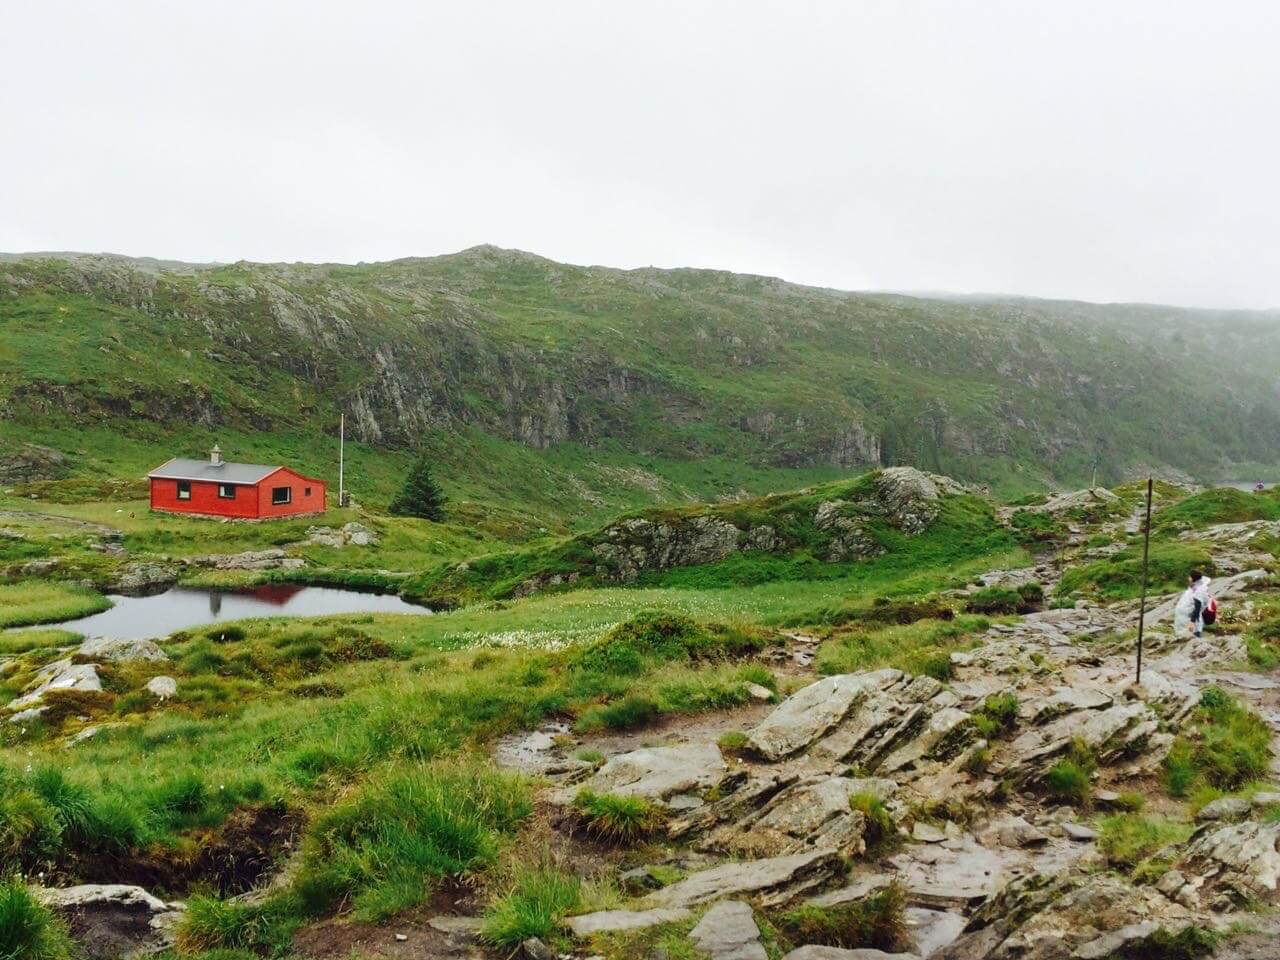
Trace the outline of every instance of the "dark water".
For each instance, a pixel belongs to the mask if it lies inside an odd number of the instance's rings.
[[[82,618],[49,625],[90,636],[131,639],[161,637],[178,630],[252,617],[309,616],[355,613],[404,613],[421,615],[432,613],[429,609],[408,603],[398,597],[332,588],[282,584],[274,584],[243,590],[216,590],[175,587],[163,593],[146,597],[111,596],[114,605],[111,609]]]

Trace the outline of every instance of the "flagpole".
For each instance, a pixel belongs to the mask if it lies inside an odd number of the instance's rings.
[[[340,456],[339,479],[340,488],[339,493],[339,507],[345,507],[346,503],[345,498],[344,477],[345,455],[345,414],[340,414]]]
[[[1143,556],[1137,646],[1136,683],[1141,684],[1141,676],[1145,611],[1148,583],[1148,567],[1153,483],[1153,480],[1150,476],[1147,483],[1145,515]]]

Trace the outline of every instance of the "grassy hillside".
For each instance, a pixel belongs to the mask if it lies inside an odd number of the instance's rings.
[[[438,456],[453,497],[492,503],[578,529],[621,509],[794,487],[869,466],[909,463],[1012,493],[1087,480],[1096,461],[1106,482],[1144,465],[1204,476],[1280,463],[1280,402],[1273,375],[1280,361],[1280,318],[1272,314],[998,299],[946,300],[822,291],[767,278],[694,270],[617,270],[563,265],[527,254],[481,246],[452,256],[352,266],[248,264],[195,268],[103,257],[0,261],[0,443],[38,442],[72,455],[71,475],[135,476],[172,453],[199,453],[215,440],[239,459],[286,459],[326,476],[335,474],[337,414],[348,413],[352,489],[381,503],[389,498],[411,447],[425,446]]]

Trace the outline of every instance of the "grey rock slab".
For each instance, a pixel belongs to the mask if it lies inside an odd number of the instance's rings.
[[[35,679],[36,686],[31,692],[10,702],[7,707],[12,710],[18,710],[38,703],[47,692],[54,690],[68,690],[101,691],[102,686],[94,664],[73,664],[70,659],[62,659],[49,664],[38,673]]]
[[[741,895],[753,895],[761,906],[775,906],[784,904],[837,875],[843,867],[839,856],[832,850],[819,850],[810,852],[751,861],[731,862],[698,872],[652,894],[646,899],[655,906],[687,907],[717,899]]]
[[[694,793],[717,784],[728,770],[725,761],[714,743],[642,749],[612,757],[587,781],[587,786],[596,792],[645,797],[660,800],[677,794]]]
[[[77,651],[78,655],[87,659],[104,660],[112,662],[158,662],[166,661],[170,658],[154,641],[147,639],[110,638],[106,637],[92,637],[83,641]]]
[[[686,919],[691,913],[688,909],[681,907],[669,907],[640,911],[616,910],[601,911],[567,918],[565,922],[576,937],[583,938],[596,934],[643,929],[660,924],[676,922]]]
[[[859,878],[844,887],[821,894],[805,901],[805,905],[825,908],[862,900],[881,889],[890,885],[893,879],[891,874],[874,874]]]
[[[1280,888],[1280,823],[1263,824],[1253,820],[1240,823],[1207,827],[1190,842],[1178,867],[1187,876],[1209,876],[1219,881],[1227,879],[1235,886],[1245,886],[1259,896],[1273,897]]]
[[[722,901],[711,907],[689,934],[690,940],[713,960],[767,960],[767,954],[760,941],[760,933],[750,906],[743,901]]]
[[[1252,807],[1249,801],[1242,798],[1228,797],[1222,797],[1207,804],[1196,813],[1196,820],[1200,822],[1240,820],[1248,816]]]
[[[1254,809],[1263,809],[1273,806],[1280,806],[1280,792],[1272,791],[1257,792],[1250,798],[1250,802]]]
[[[962,914],[916,907],[908,907],[905,911],[905,920],[917,954],[922,957],[927,958],[955,941],[964,929],[967,921]]]
[[[463,939],[478,939],[483,926],[483,921],[479,917],[455,915],[440,915],[430,918],[427,922],[431,928],[446,935]]]
[[[1161,926],[1155,921],[1146,921],[1128,925],[1107,933],[1078,947],[1071,955],[1076,960],[1099,960],[1111,956],[1126,944],[1132,941],[1145,940]]]
[[[874,689],[879,689],[901,678],[901,671],[883,670],[869,673],[837,675],[825,678],[799,690],[785,700],[750,732],[748,746],[765,759],[775,761],[794,753],[820,738],[838,724]]]
[[[558,960],[556,952],[538,937],[525,939],[521,945],[522,955],[529,960]]]
[[[919,955],[914,953],[891,953],[869,948],[848,949],[819,945],[807,945],[791,951],[784,956],[782,960],[920,960]]]
[[[912,838],[917,841],[927,843],[938,843],[948,838],[943,830],[932,824],[922,821],[918,821],[913,825],[912,834]]]
[[[1070,840],[1081,842],[1086,842],[1096,840],[1099,834],[1096,831],[1084,825],[1069,821],[1065,821],[1060,825],[1063,832]]]

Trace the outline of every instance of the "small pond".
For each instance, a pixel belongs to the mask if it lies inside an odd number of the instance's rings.
[[[259,617],[307,617],[337,614],[378,613],[431,614],[430,609],[406,602],[398,597],[343,589],[287,584],[272,584],[240,590],[219,590],[176,587],[159,594],[144,597],[110,596],[115,606],[100,613],[48,626],[72,631],[86,635],[128,639],[163,637],[176,631],[220,622]]]

